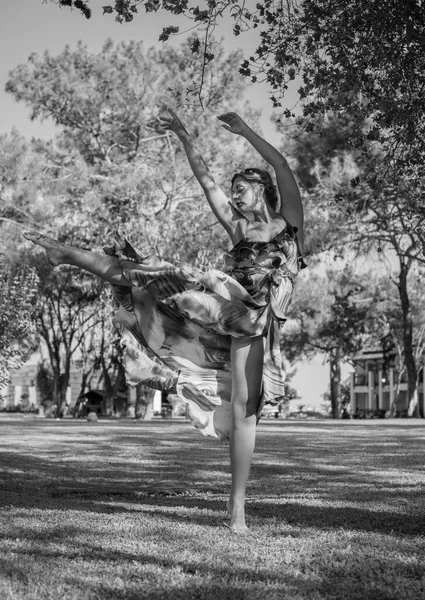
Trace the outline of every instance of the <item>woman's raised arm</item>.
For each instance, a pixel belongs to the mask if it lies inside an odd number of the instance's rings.
[[[231,112],[216,117],[224,123],[223,127],[232,133],[240,135],[246,139],[255,149],[260,155],[274,170],[281,200],[281,207],[280,212],[284,219],[293,226],[297,227],[299,232],[298,234],[301,244],[303,239],[303,208],[299,189],[294,176],[284,156],[275,148],[251,129],[240,116],[233,112]]]
[[[215,181],[213,176],[208,166],[195,146],[189,134],[180,120],[172,110],[168,109],[170,117],[160,117],[163,128],[174,132],[182,143],[191,168],[196,178],[203,189],[204,193],[211,208],[217,218],[233,240],[238,219],[235,219],[235,215],[229,202],[229,198]]]

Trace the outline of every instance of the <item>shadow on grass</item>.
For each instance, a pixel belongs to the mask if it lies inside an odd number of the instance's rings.
[[[250,484],[247,510],[253,536],[246,539],[236,538],[223,526],[225,501],[229,486],[228,448],[201,436],[186,423],[101,422],[94,426],[84,422],[0,421],[0,501],[4,511],[0,545],[10,549],[1,562],[0,569],[8,585],[37,586],[39,572],[51,597],[60,597],[64,589],[73,589],[70,599],[135,600],[215,600],[300,599],[399,600],[402,589],[404,599],[420,598],[423,569],[413,553],[423,551],[424,511],[425,425],[404,426],[266,422],[259,426],[257,451]]]
[[[357,600],[399,600],[400,596],[397,587],[397,578],[402,571],[407,581],[416,582],[418,591],[423,573],[419,564],[405,562],[385,555],[385,548],[374,549],[374,554],[355,558],[349,554],[338,556],[337,560],[324,568],[321,560],[322,548],[317,548],[314,554],[307,554],[295,574],[291,568],[285,568],[285,558],[282,556],[281,568],[277,569],[275,560],[270,565],[257,563],[255,548],[258,538],[238,540],[238,544],[253,548],[253,557],[243,565],[234,566],[231,561],[212,564],[197,558],[192,558],[179,552],[174,556],[166,557],[155,554],[155,550],[135,552],[104,548],[101,538],[97,544],[74,541],[64,549],[37,548],[37,558],[45,564],[51,561],[75,560],[77,564],[96,564],[102,566],[97,578],[86,579],[77,567],[72,575],[68,573],[64,578],[64,583],[76,589],[85,590],[81,597],[108,600],[186,600],[193,597],[202,600],[256,600],[260,598],[325,598]],[[18,578],[24,584],[28,583],[25,565],[26,557],[33,558],[34,552],[33,548],[30,553],[24,550],[17,552],[18,561],[2,560],[2,574],[9,579]],[[49,544],[65,540],[67,535],[80,533],[79,528],[64,527],[49,533]],[[126,573],[125,589],[115,582],[115,577],[106,578],[102,569],[112,574],[119,564],[121,574]],[[385,564],[387,590],[376,587],[374,580],[377,572],[382,571]],[[186,539],[183,535],[177,547],[184,548]],[[404,597],[414,599],[409,590],[404,590]],[[164,574],[162,580],[158,583],[158,571]],[[214,547],[209,552],[214,555]],[[321,567],[320,577],[317,571]]]
[[[210,525],[212,516],[203,514],[205,510],[217,513],[217,521],[221,521],[229,482],[227,448],[210,439],[202,439],[187,423],[159,422],[152,423],[108,422],[93,426],[83,422],[28,421],[0,423],[0,447],[2,457],[0,503],[4,507],[91,511],[102,514],[148,511],[151,516]],[[248,505],[249,514],[258,522],[276,519],[293,526],[329,529],[346,528],[352,530],[413,535],[425,530],[423,505],[424,489],[425,427],[384,426],[379,424],[376,428],[342,425],[280,422],[266,423],[259,429],[258,448],[252,471]],[[181,506],[201,509],[196,514],[181,514]],[[161,508],[165,506],[172,510],[166,516]]]

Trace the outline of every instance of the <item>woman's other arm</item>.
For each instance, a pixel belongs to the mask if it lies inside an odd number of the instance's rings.
[[[211,208],[218,220],[228,233],[234,242],[235,233],[238,219],[236,218],[228,199],[225,193],[215,181],[213,176],[208,166],[195,146],[189,134],[176,114],[171,109],[167,109],[172,117],[161,117],[162,124],[164,128],[174,132],[182,143],[191,168],[196,178],[200,184]]]
[[[294,176],[284,156],[275,148],[251,129],[236,113],[227,113],[217,117],[224,123],[223,127],[233,133],[243,136],[255,149],[266,162],[274,169],[278,186],[281,203],[280,213],[287,222],[298,228],[298,236],[302,247],[303,235],[303,208],[299,189]]]

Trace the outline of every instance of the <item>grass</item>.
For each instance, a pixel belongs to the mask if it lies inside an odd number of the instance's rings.
[[[247,509],[252,535],[246,538],[233,535],[223,525],[229,481],[227,447],[202,437],[186,422],[156,421],[149,423],[125,421],[84,422],[17,419],[0,420],[0,501],[0,599],[5,600],[208,600],[305,600],[422,600],[425,596],[425,443],[424,421],[300,422],[265,420],[259,424],[257,450],[250,483]]]

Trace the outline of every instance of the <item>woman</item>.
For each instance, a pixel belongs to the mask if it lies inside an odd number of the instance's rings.
[[[236,533],[245,533],[245,495],[255,444],[256,424],[265,402],[277,402],[282,395],[284,378],[279,343],[279,330],[292,296],[293,279],[304,264],[302,258],[303,230],[303,210],[297,183],[284,157],[272,146],[258,135],[234,112],[217,117],[228,131],[244,137],[275,170],[280,200],[269,172],[253,168],[233,175],[230,201],[216,182],[181,122],[173,111],[169,110],[170,116],[161,118],[164,128],[174,132],[182,143],[193,172],[202,187],[211,209],[232,240],[233,248],[225,257],[228,268],[226,273],[216,270],[200,271],[186,264],[173,264],[154,256],[142,258],[123,237],[116,235],[114,246],[101,255],[68,246],[34,232],[25,233],[26,238],[45,248],[52,265],[71,264],[97,275],[111,284],[120,307],[115,319],[120,324],[125,355],[127,377],[130,384],[141,383],[179,394],[188,404],[192,423],[205,434],[230,441],[232,485],[227,507],[230,514],[230,529]]]

